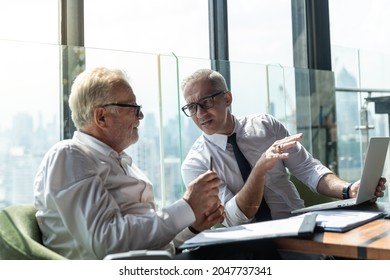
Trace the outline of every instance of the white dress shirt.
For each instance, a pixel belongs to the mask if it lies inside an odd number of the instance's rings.
[[[165,249],[174,254],[173,240],[176,235],[195,221],[195,216],[190,206],[182,199],[159,211],[154,201],[152,185],[143,173],[132,162],[131,157],[124,153],[119,154],[103,143],[88,135],[80,132],[75,132],[72,139],[59,142],[50,149],[45,156],[40,166],[34,182],[34,193],[35,205],[38,210],[36,216],[42,233],[44,245],[64,256],[71,259],[101,259],[109,254],[140,249]],[[179,242],[194,235],[185,230],[178,237]]]
[[[220,186],[219,196],[225,208],[226,216],[224,223],[227,226],[238,225],[252,221],[246,217],[237,206],[235,196],[241,189],[244,183],[235,158],[232,146],[227,143],[227,135],[218,134],[208,135],[204,134],[196,140],[182,164],[182,174],[185,185],[209,168],[210,155],[213,157],[213,169],[218,175],[222,182]],[[290,154],[289,158],[278,161],[274,168],[266,174],[264,197],[270,208],[273,219],[290,217],[291,210],[303,207],[304,203],[294,185],[289,179],[289,172],[305,184],[310,187],[313,192],[317,192],[316,188],[320,179],[326,174],[332,173],[329,169],[321,164],[318,160],[313,158],[299,142],[297,146],[286,151]],[[282,124],[269,114],[256,114],[234,119],[235,123],[234,131],[237,135],[237,141],[239,148],[253,167],[262,154],[277,140],[286,137],[289,133]]]

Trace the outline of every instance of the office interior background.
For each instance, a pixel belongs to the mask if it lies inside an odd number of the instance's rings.
[[[14,203],[33,203],[33,180],[39,164],[46,151],[57,141],[72,137],[74,129],[66,102],[74,76],[85,69],[97,66],[121,68],[127,72],[144,115],[140,128],[140,141],[126,150],[153,183],[157,200],[161,207],[181,197],[185,187],[181,181],[180,165],[194,140],[200,136],[200,131],[179,109],[185,104],[180,91],[180,82],[186,75],[199,68],[214,68],[225,75],[234,98],[232,110],[236,116],[267,111],[283,122],[291,133],[304,132],[302,143],[311,153],[343,178],[352,182],[359,179],[369,137],[389,136],[390,96],[390,37],[389,20],[390,2],[386,0],[166,0],[67,0],[0,0],[0,140],[0,208]],[[383,174],[390,180],[389,155]],[[382,201],[390,201],[387,192]]]

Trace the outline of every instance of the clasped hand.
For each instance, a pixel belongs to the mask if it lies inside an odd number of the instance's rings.
[[[199,231],[209,228],[218,223],[222,223],[225,216],[224,208],[218,196],[220,180],[214,171],[209,170],[201,175],[189,184],[183,198],[191,207],[197,220],[192,225],[192,227]]]

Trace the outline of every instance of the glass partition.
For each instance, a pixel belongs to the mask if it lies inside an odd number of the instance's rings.
[[[335,90],[332,72],[250,63],[230,62],[233,99],[232,112],[238,116],[251,113],[268,112],[284,123],[291,133],[303,132],[305,136],[301,144],[344,178],[350,181],[359,180],[365,148],[361,121],[366,120],[369,127],[367,137],[389,135],[387,116],[375,113],[374,102],[367,102],[366,98],[378,96],[383,93],[346,92]],[[0,89],[4,94],[1,111],[0,140],[0,206],[21,202],[32,203],[33,180],[39,164],[45,152],[56,142],[60,140],[60,130],[63,120],[60,112],[62,80],[60,76],[60,56],[62,47],[54,45],[0,41],[1,52],[0,79]],[[155,54],[91,48],[85,48],[85,67],[105,66],[124,69],[129,75],[138,103],[142,104],[144,116],[140,126],[140,140],[127,151],[153,182],[158,203],[162,206],[170,203],[182,196],[185,188],[181,180],[180,165],[195,139],[201,135],[200,130],[179,110],[185,103],[182,96],[180,85],[183,78],[199,68],[210,68],[210,60],[178,56],[174,54]],[[354,68],[359,64],[353,59],[354,55],[346,56],[350,64],[349,74],[344,76],[342,71],[336,72],[335,85],[354,86],[363,78],[355,74],[364,72]],[[335,105],[324,105],[335,91]],[[389,159],[384,174],[389,178]],[[10,56],[10,52],[18,54],[17,60]]]
[[[340,175],[350,181],[356,180],[360,177],[366,149],[368,144],[369,138],[375,136],[390,136],[389,125],[390,118],[388,113],[377,113],[375,101],[386,96],[390,96],[390,86],[388,78],[389,70],[390,56],[367,51],[363,51],[333,46],[332,49],[333,63],[335,71],[336,90],[336,107],[338,119],[337,128]],[[390,179],[390,155],[388,155],[383,174],[386,178]],[[386,197],[380,200],[389,201],[390,192],[386,189]],[[390,111],[390,104],[387,109]]]
[[[0,41],[0,90],[2,98],[0,105],[0,120],[0,206],[16,203],[31,203],[33,198],[33,180],[39,164],[44,154],[50,146],[60,140],[60,89],[59,62],[60,47],[54,45],[19,43],[21,42]]]
[[[335,73],[336,98],[338,121],[338,132],[340,172],[342,176],[351,181],[360,177],[361,169],[368,140],[371,136],[390,136],[390,118],[388,113],[379,113],[375,108],[377,102],[373,101],[390,95],[390,82],[388,78],[390,73],[390,56],[388,52],[389,30],[384,22],[387,18],[386,14],[390,3],[384,0],[374,1],[355,1],[351,0],[341,1],[331,0],[329,4],[330,27],[332,50],[332,66]],[[390,156],[388,155],[384,171],[384,176],[390,179]],[[386,190],[387,195],[383,200],[389,201],[390,192]],[[341,90],[346,88],[353,89],[349,91]],[[386,110],[390,109],[389,104]],[[370,95],[369,90],[373,90]],[[350,12],[345,13],[346,9]],[[386,188],[389,189],[389,183]]]

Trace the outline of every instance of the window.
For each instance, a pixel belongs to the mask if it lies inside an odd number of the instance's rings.
[[[102,0],[84,0],[85,4],[85,46],[99,48],[121,50],[127,50],[135,52],[162,54],[169,54],[174,53],[178,56],[186,56],[202,58],[207,58],[209,55],[208,38],[208,0],[167,0],[163,1],[149,0],[118,0],[114,1]]]
[[[293,67],[293,53],[292,30],[291,7],[291,0],[275,0],[271,1],[263,0],[228,0],[229,47],[230,60],[234,61],[267,64],[273,64]]]
[[[390,53],[388,47],[390,43],[390,32],[388,28],[388,17],[387,12],[390,7],[390,2],[383,0],[379,0],[374,3],[366,0],[360,1],[347,0],[343,1],[329,0],[330,30],[332,49],[332,67],[335,74],[336,92],[336,108],[338,119],[337,131],[339,167],[340,175],[347,180],[356,180],[360,177],[362,164],[364,159],[361,155],[365,153],[369,137],[376,136],[389,136],[389,120],[387,114],[375,114],[375,102],[367,102],[366,97],[377,97],[390,95],[390,83],[388,78],[390,74]],[[385,92],[368,94],[368,91],[356,92],[348,92],[336,89],[342,88],[365,89],[389,89]],[[389,155],[384,170],[384,176],[389,178],[390,162]],[[388,201],[388,196],[384,199]]]
[[[144,119],[141,123],[139,142],[129,148],[129,152],[154,184],[157,199],[161,206],[172,202],[182,195],[183,189],[180,173],[181,162],[193,142],[200,134],[199,129],[179,111],[184,102],[179,88],[182,77],[199,68],[210,67],[209,52],[208,0],[116,0],[84,0],[85,23],[85,66],[89,68],[95,66],[120,67],[128,72],[139,103],[143,105]],[[59,44],[59,12],[58,1],[46,0],[0,0],[0,25],[9,27],[0,29],[0,89],[3,99],[0,105],[1,122],[0,127],[0,207],[15,202],[31,202],[33,189],[32,183],[39,164],[44,154],[60,137],[62,132],[61,99],[62,83],[60,59],[62,48]],[[293,62],[291,8],[291,0],[228,0],[230,66],[232,79],[231,88],[236,99],[240,98],[242,102],[234,102],[232,109],[236,115],[265,111],[269,112],[285,123],[293,134],[296,126],[295,113],[296,104],[295,95],[295,77],[297,69],[292,68]],[[339,1],[329,0],[333,64],[337,86],[389,88],[389,56],[372,54],[372,50],[387,51],[388,35],[385,13],[389,5],[385,0],[377,1],[373,4],[367,1]],[[337,115],[342,116],[343,122],[338,124],[338,140],[344,141],[338,153],[352,165],[344,165],[354,174],[346,174],[354,179],[359,170],[357,163],[349,158],[361,152],[352,140],[361,137],[355,127],[359,125],[359,109],[364,102],[365,95],[348,96],[337,92]],[[370,103],[370,120],[376,127],[369,135],[389,135],[386,116],[375,114]],[[364,52],[339,46],[363,48]],[[353,107],[352,112],[344,109]]]
[[[209,56],[208,35],[208,0],[195,1],[189,0],[173,0],[161,1],[149,0],[139,1],[135,0],[105,1],[85,0],[85,29],[86,67],[103,66],[121,68],[125,70],[131,78],[133,88],[145,116],[141,122],[140,131],[140,139],[136,144],[129,147],[128,151],[136,163],[153,182],[156,198],[160,205],[169,204],[182,196],[184,189],[181,178],[182,149],[188,151],[187,139],[181,140],[181,134],[192,135],[193,133],[187,131],[187,127],[193,127],[187,125],[179,119],[182,113],[179,109],[181,96],[178,86],[180,73],[188,67],[199,65],[209,68],[210,62],[205,59]],[[201,62],[189,57],[198,57]]]
[[[251,113],[266,112],[270,113],[285,123],[291,132],[295,131],[295,106],[294,73],[292,68],[293,62],[293,52],[291,6],[291,1],[287,0],[266,1],[262,0],[233,0],[228,2],[229,45],[231,77],[231,89],[235,98],[231,110],[238,116]]]
[[[58,1],[45,0],[33,1],[26,0],[8,1],[1,0],[0,5],[0,25],[11,27],[0,29],[0,91],[2,95],[2,101],[0,105],[0,115],[2,120],[0,126],[0,207],[14,203],[30,203],[33,199],[33,180],[39,164],[45,152],[56,142],[60,139],[60,104],[59,50],[58,43]]]

